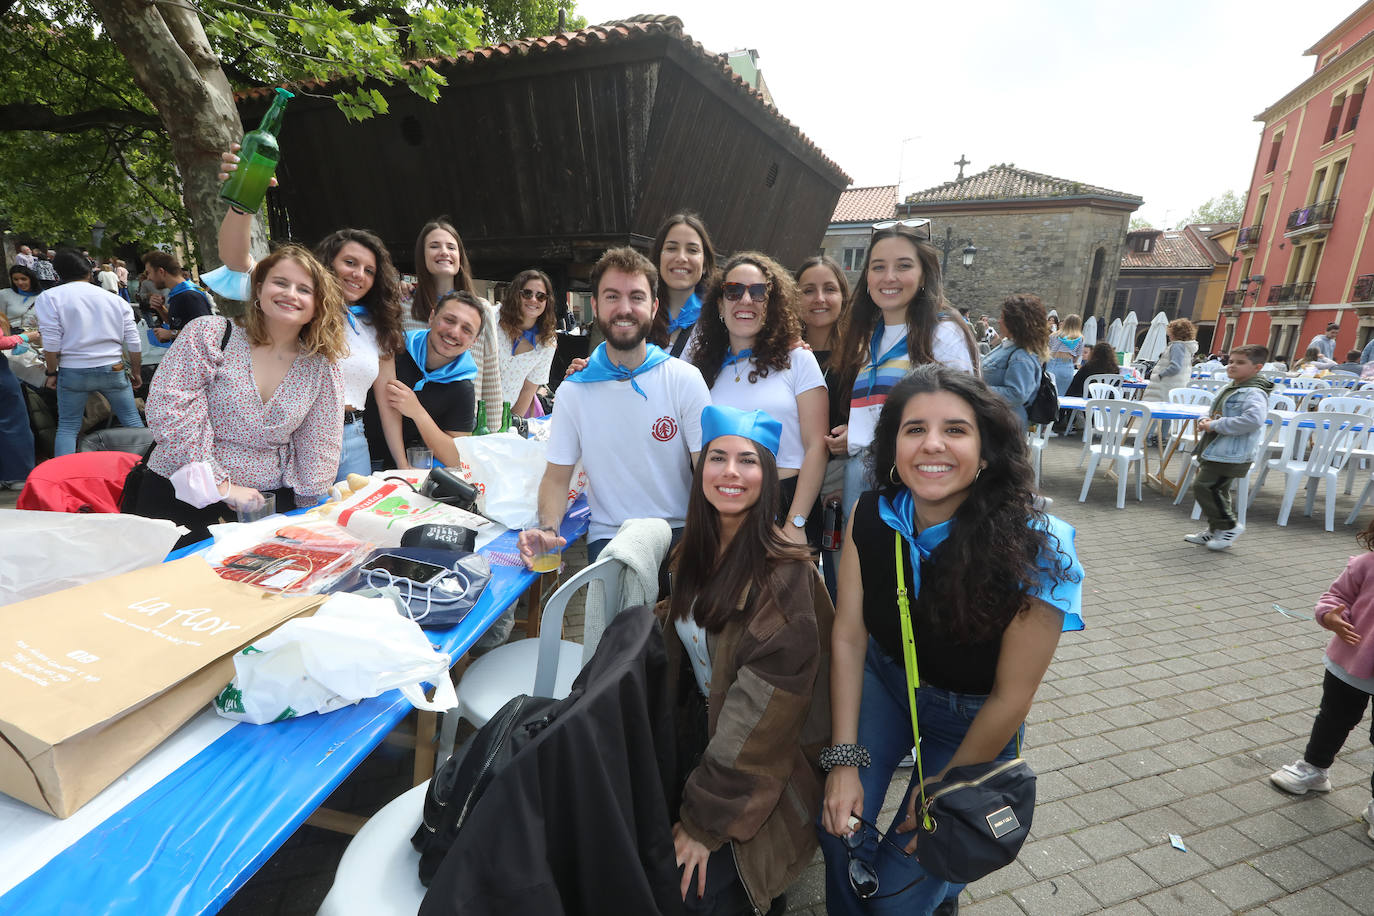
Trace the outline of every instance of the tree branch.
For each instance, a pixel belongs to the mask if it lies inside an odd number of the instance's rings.
[[[162,130],[162,123],[158,116],[135,110],[104,107],[66,114],[60,114],[45,106],[27,103],[12,103],[0,106],[0,131],[32,130],[59,133],[71,133],[104,127],[127,126],[153,130]]]

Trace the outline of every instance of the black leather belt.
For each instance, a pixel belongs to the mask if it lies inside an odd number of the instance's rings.
[[[345,409],[343,423],[347,425],[363,419],[363,411],[359,410],[355,410]]]

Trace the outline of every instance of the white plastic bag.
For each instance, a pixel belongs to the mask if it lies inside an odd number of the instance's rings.
[[[497,433],[479,437],[464,437],[455,439],[461,458],[460,475],[474,484],[481,494],[477,506],[483,515],[515,531],[538,523],[538,491],[546,467],[548,442],[524,438],[514,433]],[[587,486],[586,475],[580,464],[574,470],[568,498],[570,504]]]
[[[235,678],[213,701],[219,715],[260,725],[313,712],[330,712],[397,687],[416,709],[445,712],[458,704],[446,656],[434,648],[416,623],[399,615],[388,598],[365,598],[346,593],[333,595],[312,617],[292,619],[234,656]],[[436,684],[434,700],[425,700],[421,681]]]
[[[169,521],[121,514],[93,513],[71,513],[5,509],[0,515],[0,605],[41,596],[160,563],[186,530]]]

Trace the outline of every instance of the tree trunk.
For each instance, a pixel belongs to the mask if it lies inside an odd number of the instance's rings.
[[[227,206],[218,196],[220,154],[241,139],[244,132],[233,98],[233,91],[213,51],[198,16],[187,7],[144,0],[90,0],[106,29],[132,67],[136,82],[154,104],[170,139],[173,155],[181,176],[184,199],[192,224],[202,270],[219,266],[216,232]],[[268,249],[260,215],[254,222],[252,247],[256,258],[264,257]]]

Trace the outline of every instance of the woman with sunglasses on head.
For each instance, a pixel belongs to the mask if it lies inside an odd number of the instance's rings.
[[[797,293],[790,275],[772,259],[755,251],[733,255],[706,295],[689,361],[696,365],[710,388],[713,404],[763,410],[782,423],[782,441],[777,457],[781,501],[776,509],[784,530],[795,543],[816,543],[818,532],[806,529],[821,487],[827,455],[828,408],[826,386],[814,354],[800,343],[800,323],[796,314]]]
[[[931,782],[952,767],[1017,756],[1025,718],[1063,630],[1081,629],[1082,570],[1076,558],[1073,528],[1033,508],[1032,474],[1017,420],[1004,401],[973,375],[938,365],[918,366],[890,390],[875,430],[870,473],[881,489],[865,493],[854,508],[842,550],[839,594],[832,647],[832,745],[821,757],[828,774],[820,827],[827,868],[827,911],[832,914],[956,912],[960,886],[947,883],[921,869],[915,835],[918,773]],[[873,828],[899,761],[914,745],[899,596],[899,581],[907,584],[920,687],[915,691],[921,755],[884,843]]]
[[[379,237],[366,230],[347,228],[330,233],[315,246],[314,256],[338,278],[347,325],[344,340],[347,355],[339,361],[344,382],[344,420],[342,448],[335,481],[345,480],[349,474],[369,475],[372,471],[372,452],[364,419],[365,404],[394,377],[394,356],[404,347],[399,277],[386,247]],[[243,301],[248,292],[248,279],[255,263],[249,250],[253,215],[230,208],[222,221],[218,239],[218,254],[224,266],[204,275],[205,284],[223,297]],[[238,157],[231,151],[222,155],[221,181],[237,168]],[[381,443],[381,435],[370,437]]]
[[[528,269],[516,275],[501,302],[497,334],[502,384],[502,401],[512,404],[512,414],[519,417],[544,416],[537,397],[537,388],[548,383],[551,365],[557,347],[556,320],[552,281],[545,273],[536,269]]]
[[[841,375],[854,378],[844,445],[851,460],[846,469],[843,506],[847,515],[861,492],[864,460],[887,391],[913,367],[934,362],[976,374],[979,354],[968,325],[943,298],[939,253],[930,243],[930,221],[924,218],[876,223],[872,234],[840,354]]]
[[[455,227],[443,217],[425,223],[417,237],[414,254],[416,281],[405,325],[407,331],[427,329],[438,300],[444,293],[454,290],[466,292],[479,302],[486,314],[479,336],[471,345],[470,355],[477,368],[474,384],[477,397],[485,403],[487,416],[500,418],[502,410],[502,383],[500,371],[500,350],[496,337],[497,317],[489,302],[477,295],[466,249]]]
[[[660,228],[654,242],[650,259],[659,269],[659,280],[657,292],[658,308],[649,340],[674,356],[686,358],[685,353],[701,310],[703,298],[710,286],[715,268],[715,252],[705,225],[697,214],[682,212],[669,217]]]
[[[208,537],[208,525],[234,517],[234,509],[262,507],[264,492],[275,492],[278,512],[315,504],[335,482],[341,447],[344,385],[340,366],[348,327],[337,277],[302,247],[287,244],[254,265],[246,314],[231,320],[218,316],[202,316],[186,324],[163,358],[150,386],[146,407],[148,425],[157,443],[144,467],[136,465],[126,483],[124,512],[171,520],[190,529],[177,546]]]
[[[670,598],[659,605],[667,653],[666,680],[680,734],[672,830],[685,913],[721,916],[784,912],[783,892],[812,860],[815,849],[814,822],[822,790],[815,757],[829,730],[826,682],[832,609],[806,550],[786,540],[773,520],[778,487],[775,458],[781,434],[780,424],[765,413],[710,405],[702,412],[702,456],[695,470],[682,541],[669,558]]]

